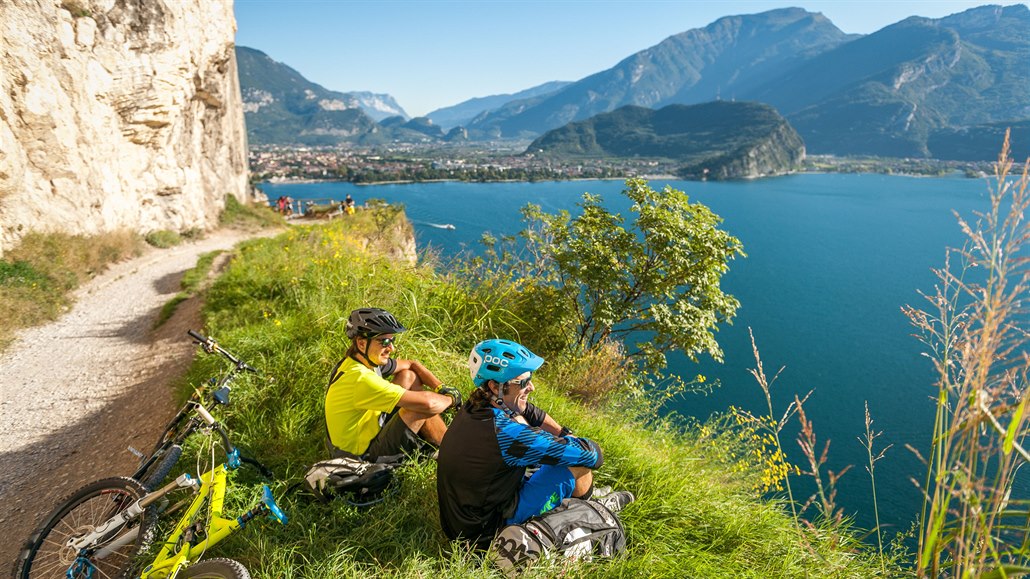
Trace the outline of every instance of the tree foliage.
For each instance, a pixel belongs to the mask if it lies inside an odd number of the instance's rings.
[[[632,202],[633,223],[627,226],[625,218],[602,207],[601,197],[586,193],[579,205],[583,213],[573,219],[567,210],[548,215],[532,203],[522,210],[531,227],[523,232],[531,254],[539,256],[539,280],[556,287],[560,308],[571,320],[566,329],[569,345],[577,351],[589,350],[606,341],[633,338],[637,343],[627,345],[627,354],[653,370],[666,366],[666,353],[677,349],[696,361],[697,354],[706,353],[721,361],[722,352],[713,335],[720,323],[732,321],[740,302],[722,291],[720,283],[731,259],[744,253],[740,241],[719,228],[722,219],[701,203],[691,203],[685,193],[668,186],[657,192],[643,179],[629,179],[623,192]]]

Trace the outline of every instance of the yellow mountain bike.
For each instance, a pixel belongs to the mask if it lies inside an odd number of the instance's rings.
[[[123,578],[160,579],[182,577],[222,577],[236,579],[249,579],[249,573],[240,563],[227,559],[198,560],[209,549],[256,517],[267,514],[285,525],[286,519],[266,484],[259,505],[236,517],[223,517],[228,472],[245,463],[253,465],[267,475],[268,470],[252,459],[242,459],[223,428],[199,402],[188,403],[191,417],[185,421],[189,433],[200,431],[218,434],[226,450],[227,461],[198,476],[182,475],[151,493],[134,478],[120,477],[98,480],[79,489],[61,504],[33,534],[20,553],[15,565],[15,579],[55,578],[80,579]],[[143,556],[153,542],[159,517],[168,519],[183,510],[178,521],[156,547],[157,557]],[[194,493],[167,509],[166,498],[178,491]],[[179,435],[168,437],[166,432],[165,442],[183,440]]]

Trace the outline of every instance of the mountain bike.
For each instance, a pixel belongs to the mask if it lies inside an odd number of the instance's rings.
[[[214,423],[214,418],[202,403],[205,393],[213,405],[229,405],[230,384],[237,375],[242,372],[258,373],[258,370],[219,345],[213,338],[204,336],[191,329],[187,331],[190,337],[209,354],[217,353],[223,356],[231,365],[220,378],[213,377],[204,385],[195,389],[190,398],[168,424],[152,451],[147,455],[131,447],[130,451],[141,459],[140,465],[130,477],[140,482],[149,491],[155,490],[176,465],[182,453],[182,444],[191,435],[204,425]]]
[[[136,577],[160,579],[173,577],[222,577],[246,579],[250,575],[240,563],[227,559],[197,560],[210,548],[257,516],[268,513],[285,525],[286,519],[265,484],[260,505],[235,518],[222,518],[227,473],[247,463],[270,478],[271,472],[258,462],[241,456],[222,427],[198,401],[199,393],[195,394],[172,421],[150,457],[143,461],[136,475],[158,481],[166,476],[181,454],[181,443],[192,433],[201,431],[218,434],[226,450],[227,460],[197,478],[185,473],[152,493],[136,478],[118,477],[95,481],[74,492],[46,519],[25,544],[15,564],[14,578],[23,579],[61,576],[69,579],[118,578]],[[229,381],[237,372],[251,368],[209,340],[190,330],[191,336],[213,352],[218,351],[233,363],[233,368],[223,378],[212,382],[216,387],[212,396],[227,401]],[[185,512],[163,541],[156,557],[145,567],[143,554],[153,540],[159,516],[168,516],[184,508]],[[166,509],[168,494],[190,488],[196,495],[191,501],[187,498]]]

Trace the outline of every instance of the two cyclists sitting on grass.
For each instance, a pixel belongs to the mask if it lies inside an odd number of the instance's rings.
[[[543,410],[527,401],[534,388],[532,375],[545,361],[518,343],[497,339],[480,342],[471,353],[468,366],[476,390],[464,406],[459,391],[444,384],[418,361],[392,359],[395,339],[405,328],[387,310],[366,307],[351,312],[345,331],[352,341],[345,357],[332,371],[325,407],[331,454],[336,457],[359,457],[370,462],[400,454],[411,455],[425,450],[427,442],[439,448],[437,480],[441,522],[448,538],[466,538],[480,548],[486,548],[497,530],[507,524],[516,524],[555,508],[565,497],[596,498],[593,487],[593,472],[604,461],[600,447],[589,439],[576,437]],[[630,493],[612,493],[613,508],[633,500]],[[449,430],[439,415],[452,407],[458,409]]]

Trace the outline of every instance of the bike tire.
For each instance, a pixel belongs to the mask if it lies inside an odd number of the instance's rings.
[[[182,454],[183,450],[180,445],[176,444],[168,448],[165,452],[164,456],[157,462],[155,466],[140,475],[139,480],[149,493],[157,489],[175,466]]]
[[[125,477],[118,477],[99,480],[80,488],[61,503],[33,533],[23,546],[15,562],[14,579],[39,579],[57,576],[72,577],[66,573],[75,561],[77,553],[65,544],[69,538],[108,519],[148,493],[137,480]],[[129,526],[111,540],[136,532],[136,536],[103,559],[90,559],[90,563],[96,567],[95,577],[121,578],[132,577],[137,556],[152,541],[156,518],[146,510],[136,524]]]
[[[224,558],[212,558],[194,564],[184,570],[183,576],[188,579],[251,579],[249,572],[242,564],[235,560]]]

